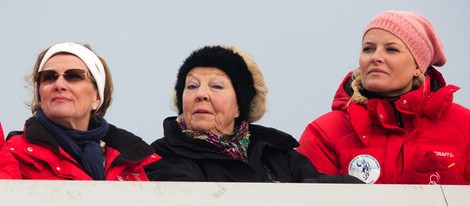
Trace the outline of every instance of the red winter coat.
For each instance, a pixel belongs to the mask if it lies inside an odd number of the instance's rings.
[[[0,124],[0,149],[3,145],[4,141],[4,136],[3,129],[1,123]]]
[[[18,179],[66,180],[93,180],[81,167],[77,161],[60,147],[58,143],[36,118],[32,117],[26,121],[24,132],[9,135],[3,147],[2,152],[10,155],[20,165],[18,167],[11,169],[10,174],[20,174],[9,178]],[[160,156],[156,155],[149,145],[140,138],[122,129],[109,125],[109,132],[102,140],[106,143],[105,152],[105,180],[138,181],[148,181],[143,167],[159,160]],[[4,157],[0,159],[0,165],[7,160],[11,162],[11,158]]]
[[[18,171],[19,165],[18,163],[8,151],[6,150],[1,149],[4,144],[4,135],[2,127],[0,123],[0,179],[19,179],[20,175]]]
[[[313,121],[307,126],[300,139],[300,146],[298,151],[308,157],[320,172],[330,175],[347,174],[355,176],[368,183],[427,184],[470,184],[470,110],[463,107],[453,102],[453,95],[459,88],[455,86],[446,84],[441,74],[431,67],[426,78],[419,88],[402,95],[395,100],[376,98],[368,98],[367,106],[353,103],[347,106],[350,96],[351,72],[345,78],[336,93],[333,103],[331,112],[327,113]]]

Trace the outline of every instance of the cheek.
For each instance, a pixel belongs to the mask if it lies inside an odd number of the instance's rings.
[[[214,109],[215,109],[218,111],[222,111],[227,115],[234,118],[238,117],[238,110],[239,110],[238,106],[237,101],[235,98],[231,97],[227,97],[227,98],[220,99],[221,101],[214,101],[213,102]],[[221,100],[225,100],[226,101],[223,101]]]
[[[48,98],[50,92],[48,92],[49,90],[47,86],[40,86],[38,90],[38,101],[40,101],[40,102]]]
[[[92,108],[94,107],[92,106],[98,106],[99,100],[99,95],[97,90],[93,87],[84,87],[80,88],[79,87],[75,88],[70,88],[67,95],[71,98],[79,105],[87,109]]]
[[[358,68],[362,71],[366,69],[367,69],[368,63],[370,62],[366,56],[362,55],[360,55],[359,62],[359,67],[361,68]]]
[[[182,100],[182,111],[179,111],[182,113],[183,117],[186,121],[187,127],[190,129],[192,129],[191,124],[192,115],[191,110],[192,110],[191,108],[193,104],[191,100],[185,95],[183,95]]]
[[[395,71],[395,75],[400,76],[400,78],[405,79],[412,79],[414,75],[416,70],[416,66],[414,62],[415,61],[413,61],[407,60],[409,61],[395,62],[394,66],[396,73]]]
[[[186,111],[190,111],[191,107],[192,107],[193,103],[192,99],[187,95],[183,94],[182,99],[182,109],[183,111],[181,112],[185,113]]]
[[[366,72],[361,72],[361,82],[362,86],[364,89],[368,89],[367,79]]]
[[[96,100],[99,99],[99,95],[97,90],[93,88],[85,88],[83,89],[70,89],[69,92],[73,95],[77,97],[81,96],[81,97],[92,100]]]
[[[232,112],[233,110],[233,113],[234,117],[237,118],[240,116],[238,105],[235,105],[233,108]]]

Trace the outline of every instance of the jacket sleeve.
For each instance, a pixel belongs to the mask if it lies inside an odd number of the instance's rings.
[[[205,181],[204,175],[199,167],[196,163],[186,159],[169,157],[165,157],[160,160],[149,165],[145,167],[146,173],[150,181]]]
[[[3,147],[0,151],[0,179],[21,179],[21,174],[19,168],[19,164],[10,152],[4,148]]]
[[[466,126],[463,126],[463,128],[466,128],[464,134],[464,138],[465,138],[467,142],[466,159],[464,163],[465,165],[463,174],[464,176],[464,183],[462,184],[469,185],[470,185],[470,118],[468,115],[464,118],[467,120]],[[467,114],[470,112],[466,112]]]
[[[1,124],[0,125],[0,179],[21,179],[21,174],[19,168],[19,164],[11,153],[10,151],[4,143],[5,142],[3,130]]]
[[[465,164],[464,175],[465,180],[464,184],[466,185],[470,185],[470,149],[468,149],[467,152],[466,160]]]
[[[312,164],[309,159],[306,158],[306,157],[294,150],[291,151],[287,153],[288,157],[288,164],[293,178],[295,182],[301,182],[305,179],[315,178],[321,175]]]
[[[5,140],[4,135],[3,129],[1,123],[0,124],[0,147],[1,149],[3,145]]]
[[[339,164],[337,160],[334,142],[341,137],[348,129],[346,128],[349,123],[342,112],[336,111],[325,114],[308,124],[299,140],[300,145],[297,149],[297,151],[304,155],[309,159],[319,172],[328,175],[339,175]]]
[[[297,182],[310,183],[364,183],[364,182],[355,177],[346,174],[340,175],[328,175],[318,172],[309,160],[304,156],[296,151],[292,151],[289,155],[291,156],[290,166],[293,173],[294,178],[295,176]]]

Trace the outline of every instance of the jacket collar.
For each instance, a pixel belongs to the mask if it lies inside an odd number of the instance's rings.
[[[195,159],[203,159],[207,158],[216,159],[233,159],[220,153],[216,147],[209,143],[204,141],[190,138],[180,131],[176,123],[176,117],[169,117],[164,120],[164,137],[155,141],[151,145],[157,152],[157,154],[164,156],[173,153],[183,156]],[[288,134],[273,128],[269,128],[258,125],[251,124],[249,125],[250,139],[250,143],[248,147],[248,156],[252,153],[253,148],[261,146],[270,147],[282,150],[289,150],[298,146],[297,142],[292,136]]]
[[[457,91],[459,87],[452,85],[447,85],[441,73],[430,66],[425,80],[418,88],[400,96],[394,99],[369,98],[367,105],[361,105],[353,103],[347,105],[352,93],[351,87],[352,77],[352,72],[348,73],[337,90],[332,105],[332,110],[341,110],[346,111],[351,121],[353,128],[363,143],[367,144],[369,140],[368,136],[372,133],[373,125],[381,125],[381,127],[393,132],[403,133],[416,127],[420,119],[424,117],[433,119],[438,117],[453,103],[453,93]],[[402,117],[404,128],[398,127],[396,113]]]
[[[120,153],[114,162],[118,163],[123,162],[136,162],[145,158],[153,153],[153,151],[148,144],[144,142],[141,138],[125,130],[116,127],[110,124],[109,132],[102,140],[105,142],[107,147],[110,147],[116,150]],[[37,118],[33,116],[26,120],[25,127],[25,136],[28,141],[33,143],[46,145],[58,152],[59,152],[59,143],[55,139],[42,125],[37,119]]]

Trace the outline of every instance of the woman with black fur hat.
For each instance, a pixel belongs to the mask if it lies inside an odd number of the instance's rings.
[[[178,116],[164,119],[164,137],[150,144],[163,159],[147,167],[147,174],[150,179],[156,181],[213,181],[236,182],[358,182],[357,179],[347,176],[328,177],[318,173],[309,160],[294,150],[298,145],[297,141],[290,135],[276,129],[252,124],[263,116],[266,110],[266,100],[267,90],[263,76],[252,56],[234,47],[226,46],[207,46],[195,51],[185,60],[178,73],[175,88],[175,96],[174,101]]]

